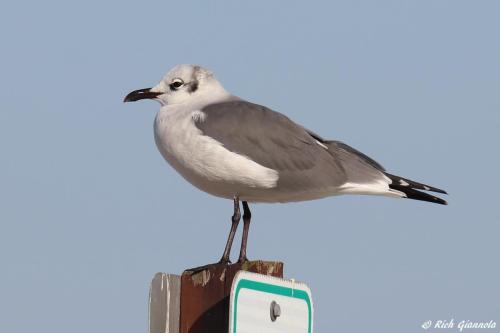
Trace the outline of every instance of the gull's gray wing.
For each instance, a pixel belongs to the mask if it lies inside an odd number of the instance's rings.
[[[202,133],[222,143],[224,147],[233,152],[246,156],[261,165],[278,171],[279,175],[278,185],[290,189],[318,189],[324,187],[340,186],[346,182],[346,173],[340,161],[334,158],[322,144],[312,136],[302,127],[285,116],[266,107],[241,100],[235,100],[208,105],[201,110],[206,115],[202,119],[198,117],[194,124],[200,129]]]
[[[394,191],[408,198],[446,204],[446,201],[418,190],[447,193],[440,189],[387,173],[383,167],[373,159],[340,141],[327,140],[295,123],[285,116],[266,107],[241,100],[232,100],[209,105],[201,109],[205,116],[195,118],[195,124],[202,134],[212,137],[230,151],[246,156],[261,165],[276,170],[279,174],[278,187],[284,190],[321,193],[322,188],[332,194],[331,189],[349,183],[354,193],[361,193],[354,188],[359,184],[364,193],[382,194],[381,189],[376,183],[382,181],[388,184],[387,193]],[[370,184],[374,184],[374,193],[366,189]]]

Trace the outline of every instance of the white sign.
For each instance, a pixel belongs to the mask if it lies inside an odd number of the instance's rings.
[[[276,333],[280,332],[293,333],[313,333],[313,306],[311,292],[307,285],[290,280],[286,280],[243,271],[239,271],[233,281],[230,298],[229,327],[229,333],[252,333],[256,332],[263,333]]]

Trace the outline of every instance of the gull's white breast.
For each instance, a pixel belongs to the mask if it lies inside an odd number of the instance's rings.
[[[219,142],[210,137],[204,135],[194,124],[196,118],[205,116],[202,111],[174,106],[164,106],[156,116],[154,127],[155,139],[158,149],[166,160],[171,165],[187,180],[195,186],[204,191],[214,195],[230,199],[236,195],[243,196],[248,192],[270,189],[276,187],[279,176],[277,171],[265,167],[251,160],[247,157],[232,152],[227,149]]]

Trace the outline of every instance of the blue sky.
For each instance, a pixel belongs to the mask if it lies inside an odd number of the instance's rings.
[[[500,322],[499,216],[498,201],[500,76],[499,3],[494,1],[357,1],[291,2],[263,1],[242,2],[78,1],[6,2],[0,14],[1,59],[0,64],[0,307],[2,332],[82,332],[96,331],[145,332],[147,327],[147,296],[149,281],[157,271],[179,273],[185,268],[213,262],[220,257],[230,224],[231,202],[197,191],[164,162],[153,143],[152,124],[158,105],[151,102],[122,104],[126,92],[156,84],[167,70],[179,63],[197,63],[212,69],[227,89],[243,98],[272,107],[325,137],[345,141],[376,159],[393,173],[449,190],[449,207],[377,197],[347,196],[294,204],[254,205],[248,257],[285,261],[285,276],[307,282],[313,291],[317,332],[403,331],[420,333],[422,321],[444,319]]]

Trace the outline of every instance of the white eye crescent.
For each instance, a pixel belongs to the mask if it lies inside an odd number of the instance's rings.
[[[169,85],[171,90],[176,90],[180,88],[180,87],[184,85],[184,81],[183,80],[179,78],[174,78],[176,79],[173,79],[171,84]]]

